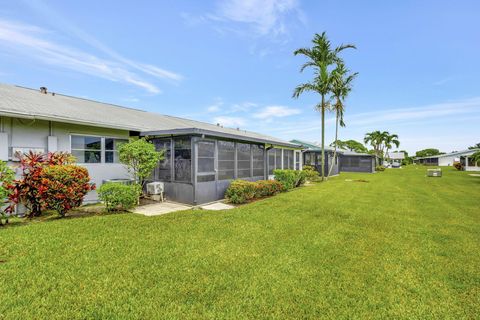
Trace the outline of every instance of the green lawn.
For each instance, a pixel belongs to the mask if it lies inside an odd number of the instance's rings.
[[[445,168],[443,178],[425,178],[425,167],[411,167],[374,174],[343,174],[324,183],[302,188],[229,211],[215,212],[197,210],[154,217],[125,214],[47,221],[0,229],[0,318],[14,319],[159,318],[169,319],[204,318],[313,318],[337,318],[471,319],[480,317],[480,178]],[[365,178],[368,182],[348,181]]]

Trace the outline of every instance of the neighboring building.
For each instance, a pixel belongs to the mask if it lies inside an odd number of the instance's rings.
[[[330,175],[336,175],[340,172],[368,172],[372,173],[375,172],[375,156],[369,154],[359,153],[342,149],[337,149],[337,156]],[[303,155],[303,164],[315,167],[318,172],[321,173],[321,154],[322,148],[314,143],[298,140],[291,140],[291,142],[300,145],[304,148]],[[325,175],[327,175],[332,162],[333,162],[334,148],[330,147],[325,147]]]
[[[466,150],[445,154],[426,157],[419,157],[414,159],[414,164],[419,164],[431,166],[452,166],[454,163],[459,162],[464,166],[464,170],[469,171],[480,171],[480,167],[475,164],[469,157],[475,153],[475,152],[480,151],[480,149],[469,149],[471,150]]]
[[[166,148],[166,159],[160,163],[153,176],[154,180],[165,182],[166,199],[191,204],[200,204],[223,198],[225,190],[232,179],[260,180],[268,178],[275,168],[301,168],[300,154],[301,146],[268,136],[237,129],[232,129],[201,122],[148,112],[95,101],[47,92],[46,88],[40,91],[12,85],[0,84],[0,159],[16,165],[15,151],[26,152],[30,150],[41,152],[70,151],[77,159],[79,164],[85,166],[89,171],[93,181],[99,186],[106,180],[129,178],[129,174],[123,165],[119,163],[117,145],[134,136],[144,136],[155,144],[158,150]],[[93,192],[86,197],[86,201],[97,201],[97,194]]]
[[[359,153],[351,151],[344,150],[340,155],[340,172],[361,172],[374,173],[376,164],[375,156],[370,154],[364,153]]]
[[[321,155],[322,151],[321,147],[314,143],[309,142],[295,139],[289,142],[299,145],[303,148],[303,165],[308,165],[314,167],[321,174]],[[325,154],[324,175],[327,176],[329,172],[331,165],[334,160],[334,148],[326,147],[325,150]],[[339,174],[339,168],[338,163],[339,161],[340,149],[337,149],[337,156],[331,172],[331,176]]]

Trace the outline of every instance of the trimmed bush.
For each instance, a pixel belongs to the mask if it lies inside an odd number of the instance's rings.
[[[385,171],[385,167],[383,165],[380,165],[376,166],[375,170],[379,172],[381,172]]]
[[[125,211],[131,209],[137,205],[140,189],[139,191],[138,185],[128,185],[117,183],[105,183],[99,188],[98,193],[99,197],[104,203],[106,207],[107,211],[111,212],[116,211]]]
[[[457,170],[463,170],[463,165],[459,162],[454,162],[453,165]]]
[[[54,210],[58,212],[60,216],[64,217],[66,212],[73,208],[78,207],[82,204],[84,196],[90,191],[95,189],[95,185],[90,182],[90,177],[87,169],[83,167],[75,165],[55,165],[44,168],[41,174],[41,185],[38,190],[38,192],[45,204],[46,209]]]
[[[296,187],[303,185],[305,182],[305,174],[303,171],[293,170],[288,169],[286,170],[274,170],[275,180],[281,182],[284,187],[285,190],[290,190]]]
[[[243,180],[233,180],[230,185],[226,191],[225,196],[231,203],[238,204],[244,203],[249,201],[255,198],[256,192],[256,184],[257,183]]]
[[[283,188],[283,185],[279,182],[275,180],[262,180],[255,182],[256,186],[255,196],[256,198],[260,198],[272,196],[277,194],[278,193],[282,192]]]
[[[320,175],[316,169],[312,166],[307,165],[303,166],[302,170],[306,181],[313,182],[319,181],[320,177]]]
[[[8,166],[6,162],[0,160],[0,203],[1,201],[0,207],[2,207],[4,202],[11,193],[11,189],[8,188],[12,183],[15,174],[13,170]],[[8,214],[2,210],[0,210],[0,226],[3,225],[3,219],[7,224],[10,214]]]

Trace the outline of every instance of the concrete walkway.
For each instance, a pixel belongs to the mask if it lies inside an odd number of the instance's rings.
[[[177,211],[188,210],[193,208],[187,205],[173,202],[166,201],[162,202],[139,206],[132,210],[133,214],[134,213],[142,214],[146,216],[154,216],[161,215]]]
[[[234,206],[220,202],[214,202],[216,203],[211,203],[206,205],[200,206],[201,209],[208,210],[227,210],[235,208]]]

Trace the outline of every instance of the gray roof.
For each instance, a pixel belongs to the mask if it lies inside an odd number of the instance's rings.
[[[248,131],[226,128],[208,123],[129,108],[116,105],[80,98],[59,94],[42,94],[39,90],[0,83],[0,115],[12,117],[29,118],[112,128],[135,131],[140,131],[142,135],[161,134],[203,134],[242,140],[273,144],[290,147],[298,147],[300,146],[270,136]]]
[[[454,152],[446,154],[437,155],[424,157],[416,157],[415,160],[426,159],[436,158],[440,158],[452,156],[458,156],[471,155],[476,152],[479,151],[480,151],[480,149],[476,148],[478,149],[470,149]]]

